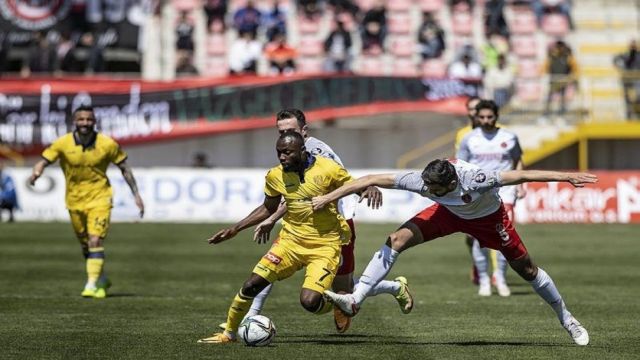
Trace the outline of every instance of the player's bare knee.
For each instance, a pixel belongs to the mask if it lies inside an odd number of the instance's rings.
[[[322,301],[323,301],[322,295],[320,293],[313,291],[303,291],[300,295],[300,302],[303,307],[308,311],[314,313],[318,312],[323,305]]]
[[[242,285],[241,291],[243,295],[252,298],[256,296],[269,284],[266,280],[260,281],[253,277],[251,277]]]
[[[89,235],[88,244],[89,248],[103,247],[103,240],[101,237],[93,235]]]

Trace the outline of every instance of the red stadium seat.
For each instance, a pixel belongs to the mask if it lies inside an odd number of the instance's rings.
[[[297,48],[300,54],[308,56],[319,56],[323,54],[324,50],[324,45],[322,41],[314,38],[308,37],[301,38]]]
[[[413,0],[395,0],[391,1],[387,1],[387,10],[399,12],[409,12],[412,5]]]
[[[397,76],[417,76],[417,68],[415,63],[412,58],[408,57],[404,57],[402,58],[396,58],[393,63],[393,74]]]
[[[528,79],[533,78],[537,78],[541,76],[541,65],[533,59],[520,59],[518,62],[518,74],[517,72],[519,78],[526,78]]]
[[[514,11],[512,19],[509,25],[509,27],[514,34],[532,34],[536,32],[537,26],[535,16],[533,12],[529,10],[518,10]]]
[[[197,0],[172,0],[172,3],[175,9],[179,11],[190,11],[194,9],[198,6],[199,1]]]
[[[569,31],[569,24],[567,19],[564,15],[558,14],[548,14],[543,17],[542,22],[542,30],[547,34],[560,37],[566,35]]]
[[[318,74],[323,73],[323,67],[324,59],[320,57],[302,57],[296,60],[297,72],[303,74]]]
[[[228,76],[229,71],[226,59],[223,57],[209,57],[206,61],[205,76],[220,77],[224,77]]]
[[[373,7],[374,4],[376,0],[356,0],[355,3],[359,6],[362,11],[366,11]]]
[[[444,2],[444,0],[421,0],[420,3],[421,10],[427,12],[436,12],[443,8]]]
[[[319,32],[320,28],[320,22],[307,19],[303,16],[299,16],[301,17],[298,17],[298,23],[300,32],[304,34],[316,34]]]
[[[366,75],[383,75],[384,73],[383,64],[381,58],[377,56],[361,56],[360,60],[360,64],[358,73]]]
[[[215,34],[208,36],[206,41],[207,47],[207,53],[214,55],[222,55],[226,54],[227,49],[226,48],[226,38],[224,34]]]
[[[539,80],[517,79],[516,84],[516,96],[519,100],[527,102],[533,102],[541,100],[543,98],[542,89],[542,85]]]
[[[411,18],[408,13],[392,13],[388,18],[388,28],[390,33],[395,34],[408,34],[411,32],[412,26],[411,22]]]
[[[422,63],[422,76],[428,78],[442,78],[446,76],[447,70],[447,64],[440,58],[435,59],[431,59],[427,60]]]
[[[412,56],[415,52],[415,44],[414,39],[408,36],[400,37],[393,40],[391,44],[391,53],[397,56],[403,57],[404,56]]]
[[[453,32],[458,35],[472,35],[472,22],[473,24],[471,13],[465,11],[463,12],[457,11],[452,14],[452,24]]]
[[[514,35],[512,38],[513,52],[519,57],[535,57],[537,54],[537,50],[538,46],[535,37],[532,35]]]

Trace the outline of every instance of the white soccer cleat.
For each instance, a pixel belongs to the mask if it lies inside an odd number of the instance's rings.
[[[574,341],[577,345],[584,346],[589,344],[589,336],[587,330],[582,326],[578,320],[572,316],[563,326],[570,335]]]
[[[511,295],[511,293],[510,289],[506,283],[505,279],[503,278],[499,278],[494,276],[493,278],[494,282],[494,286],[495,286],[499,296],[503,297],[507,297]]]
[[[325,290],[324,294],[328,299],[332,303],[343,311],[346,315],[351,317],[356,315],[358,313],[359,309],[358,305],[356,304],[352,294],[338,294],[333,292],[329,290]]]
[[[486,297],[491,296],[491,286],[490,282],[488,278],[486,279],[481,278],[479,284],[478,295],[481,296]]]

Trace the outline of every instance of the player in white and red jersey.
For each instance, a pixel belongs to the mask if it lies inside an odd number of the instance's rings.
[[[358,196],[354,194],[340,199],[338,203],[338,211],[345,219],[350,227],[352,236],[348,245],[342,246],[340,264],[331,287],[337,292],[352,292],[357,283],[357,279],[352,278],[355,267],[354,249],[356,237],[356,233],[353,219],[358,201]],[[342,160],[327,144],[316,138],[309,136],[308,128],[305,115],[300,109],[283,109],[276,116],[276,124],[280,134],[291,131],[301,134],[305,140],[305,149],[312,155],[328,158],[343,166]],[[373,290],[374,295],[386,293],[393,295],[398,303],[402,312],[406,314],[412,310],[413,304],[413,299],[409,289],[407,278],[400,276],[391,281],[382,280]],[[266,220],[258,225],[254,233],[254,240],[260,243],[266,243],[269,239],[270,233],[276,222],[283,217],[287,209],[283,202],[275,213]],[[256,296],[246,317],[260,314],[265,301],[272,288],[272,283]],[[334,307],[334,318],[337,332],[343,333],[350,327],[351,318],[343,313],[339,308]],[[377,193],[377,197],[381,202],[381,192],[373,186],[369,191]],[[369,204],[375,207],[380,206],[371,203],[377,201],[369,199]],[[219,326],[224,329],[227,323],[223,323]]]
[[[522,151],[517,136],[512,132],[496,126],[499,115],[498,105],[493,100],[480,100],[476,106],[476,120],[479,126],[462,138],[456,157],[487,170],[523,170]],[[478,241],[473,239],[472,255],[475,266],[478,272],[479,282],[478,295],[483,296],[491,296],[491,281],[495,285],[500,296],[509,296],[511,292],[506,282],[505,276],[508,264],[505,258],[500,252],[496,253],[497,266],[493,273],[494,278],[490,279],[488,270],[491,259],[489,249],[481,247]],[[517,199],[524,197],[525,193],[522,184],[518,185],[500,187],[499,193],[507,213],[512,221],[514,220],[513,211]]]
[[[385,245],[376,252],[360,278],[360,283],[353,293],[343,295],[325,291],[326,295],[347,314],[355,315],[374,285],[387,275],[401,252],[416,245],[457,232],[463,232],[474,236],[482,246],[498,250],[505,256],[513,270],[531,284],[533,288],[554,310],[563,326],[577,345],[588,345],[589,339],[587,331],[568,310],[553,281],[545,271],[534,264],[506,212],[498,193],[499,186],[515,185],[527,182],[545,182],[564,181],[578,187],[597,182],[597,176],[586,173],[570,173],[553,171],[517,170],[485,170],[461,160],[433,160],[422,172],[370,175],[358,179],[326,195],[312,199],[313,209],[320,209],[330,202],[371,186],[404,190],[417,193],[436,202],[416,215],[388,237]]]

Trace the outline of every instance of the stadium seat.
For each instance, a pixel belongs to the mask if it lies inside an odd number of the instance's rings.
[[[400,12],[409,12],[411,8],[413,1],[411,0],[395,0],[391,1],[387,1],[387,10],[391,11]]]
[[[472,28],[473,24],[472,17],[470,12],[465,12],[457,11],[452,14],[452,26],[453,32],[457,35],[472,35]]]
[[[219,77],[226,77],[229,71],[226,59],[223,57],[209,57],[206,61],[206,67],[204,75],[206,76]]]
[[[400,56],[400,57],[413,55],[415,51],[415,42],[412,37],[406,36],[401,36],[403,37],[398,37],[391,42],[391,53],[396,56]]]
[[[417,76],[417,68],[415,63],[411,57],[403,57],[394,59],[393,66],[393,75],[400,76]]]
[[[320,57],[305,57],[307,56],[298,58],[296,61],[297,72],[301,74],[318,74],[323,73],[323,69],[324,59]]]
[[[540,77],[541,75],[541,65],[533,59],[518,59],[518,70],[517,74],[519,78],[524,78],[528,79]]]
[[[324,46],[323,42],[312,37],[302,37],[297,47],[299,53],[306,56],[319,56],[323,54],[324,50]]]
[[[535,16],[533,12],[529,10],[518,10],[514,12],[509,27],[513,34],[532,34],[536,32],[537,26]]]
[[[420,3],[421,10],[427,12],[436,12],[441,10],[444,4],[444,0],[421,0]]]
[[[304,34],[316,34],[319,32],[320,28],[320,22],[318,21],[310,20],[303,16],[299,16],[301,17],[298,17],[298,24],[300,32]]]
[[[175,9],[179,11],[190,11],[194,9],[198,6],[199,1],[197,0],[172,0],[172,3]]]
[[[207,53],[213,55],[222,55],[226,54],[227,49],[226,48],[226,38],[224,34],[215,34],[208,36],[206,41],[207,47]]]
[[[366,75],[384,75],[384,70],[382,60],[379,56],[360,56],[360,65],[356,68],[360,70],[358,71],[356,70],[358,73]]]
[[[422,76],[428,78],[442,78],[446,76],[447,70],[447,64],[440,58],[436,59],[431,59],[427,60],[422,63]]]
[[[388,18],[388,25],[389,33],[394,34],[409,34],[412,29],[411,18],[408,13],[392,13]]]
[[[356,0],[355,3],[360,7],[361,11],[366,11],[370,9],[374,4],[376,0]]]
[[[539,101],[543,98],[542,89],[542,85],[539,80],[521,79],[519,77],[516,81],[516,97],[520,100],[526,102],[534,102]]]
[[[537,54],[537,43],[535,37],[532,35],[514,35],[512,38],[513,52],[519,57],[535,57]]]
[[[546,34],[559,37],[565,36],[569,31],[569,25],[568,21],[566,17],[560,14],[548,14],[543,17],[542,22],[542,29]]]

